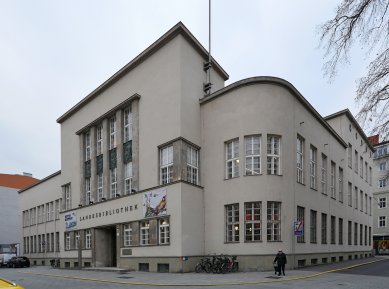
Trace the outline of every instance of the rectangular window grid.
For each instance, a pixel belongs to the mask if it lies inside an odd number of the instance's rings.
[[[262,229],[261,222],[261,202],[248,202],[250,203],[245,203],[245,241],[251,242],[254,241],[261,241],[261,227]]]
[[[258,134],[254,136],[246,136],[245,139],[245,174],[248,175],[260,175],[261,173],[261,158],[260,154],[261,148],[261,138]]]

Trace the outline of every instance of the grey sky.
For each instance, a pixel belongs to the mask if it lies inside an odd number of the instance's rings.
[[[0,0],[0,155],[0,173],[15,173],[29,172],[38,178],[42,178],[60,169],[60,127],[55,120],[137,55],[178,22],[182,21],[200,42],[208,48],[208,0],[149,0],[105,1],[91,0],[41,1]],[[297,0],[293,1],[285,0],[212,0],[212,54],[230,76],[228,84],[247,77],[266,75],[281,77],[292,83],[323,117],[348,107],[354,114],[358,111],[354,101],[355,82],[366,70],[367,62],[363,51],[356,49],[351,54],[352,65],[345,66],[332,84],[322,74],[323,52],[318,49],[318,25],[329,19],[340,0]]]

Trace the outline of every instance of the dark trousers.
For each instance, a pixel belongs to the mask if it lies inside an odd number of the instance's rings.
[[[285,274],[285,264],[279,264],[278,267],[278,271],[279,275],[281,275],[281,271],[284,276]]]

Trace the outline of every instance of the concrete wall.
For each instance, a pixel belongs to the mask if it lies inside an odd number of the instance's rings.
[[[19,208],[18,201],[18,190],[13,188],[3,187],[0,186],[0,202],[1,206],[0,213],[0,228],[1,232],[0,237],[0,244],[8,244],[21,243],[21,212]]]

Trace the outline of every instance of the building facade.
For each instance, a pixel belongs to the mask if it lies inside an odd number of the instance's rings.
[[[389,141],[379,142],[378,136],[371,137],[375,147],[373,172],[374,180],[373,184],[374,188],[374,196],[373,225],[373,231],[374,249],[377,254],[389,254],[389,203],[388,205],[389,199]]]
[[[182,23],[179,23],[108,80],[57,120],[61,125],[61,172],[52,178],[20,193],[24,213],[60,199],[59,220],[54,231],[36,232],[38,242],[31,245],[31,215],[25,219],[24,240],[30,240],[30,246],[39,246],[39,235],[54,233],[54,244],[59,240],[59,256],[62,267],[82,266],[117,266],[136,270],[190,272],[203,254],[236,254],[240,271],[270,270],[276,249],[281,248],[289,255],[290,268],[370,256],[372,239],[372,196],[371,193],[373,147],[348,110],[323,118],[288,81],[273,77],[252,77],[224,87],[228,75],[213,58],[211,72],[212,92],[204,96],[204,87],[207,85],[207,52]]]

